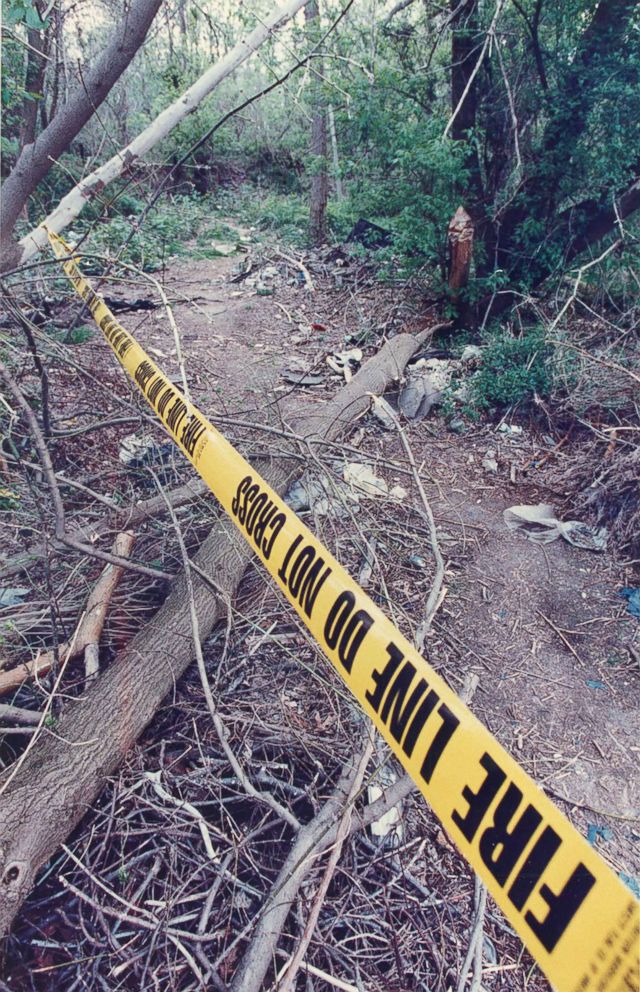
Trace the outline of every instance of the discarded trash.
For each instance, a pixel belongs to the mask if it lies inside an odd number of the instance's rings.
[[[561,534],[568,542],[577,547],[588,550],[598,551],[602,551],[606,548],[607,542],[608,532],[606,528],[602,528],[596,529],[582,522],[576,521],[567,521],[559,524]]]
[[[377,545],[377,538],[373,538],[365,543],[364,560],[361,567],[358,578],[358,582],[362,588],[367,588],[370,582],[375,562],[375,552]]]
[[[522,436],[524,432],[522,427],[518,425],[513,425],[502,423],[498,428],[498,432],[506,435],[511,438],[520,437]]]
[[[467,345],[464,349],[460,358],[460,362],[467,363],[481,360],[483,355],[483,349],[476,345]]]
[[[418,360],[415,364],[409,367],[409,374],[414,374],[418,373],[429,376],[433,388],[440,391],[444,390],[450,383],[454,372],[459,368],[460,363],[450,359],[430,358],[423,358]]]
[[[429,374],[419,376],[411,375],[399,394],[398,403],[399,409],[408,420],[422,420],[427,416],[433,406],[442,401],[442,391],[436,387],[434,380]]]
[[[119,460],[131,468],[139,468],[155,464],[165,464],[171,460],[174,452],[174,446],[172,441],[159,443],[150,435],[137,436],[133,434],[124,437],[120,442],[119,453]]]
[[[0,589],[0,608],[20,606],[23,600],[29,593],[31,589],[24,587],[8,587],[10,588]]]
[[[427,560],[421,555],[410,555],[409,562],[416,567],[421,569],[425,569],[428,564]]]
[[[347,238],[347,242],[357,242],[371,249],[376,249],[390,246],[392,238],[389,231],[376,224],[370,222],[365,219],[360,218],[354,225]]]
[[[488,449],[486,452],[481,464],[485,471],[495,474],[498,472],[498,463],[496,459],[496,453],[494,449]]]
[[[387,811],[379,818],[371,822],[369,829],[372,837],[384,838],[383,845],[393,847],[399,846],[403,838],[402,813],[402,803],[398,803]],[[390,763],[381,763],[376,776],[376,781],[367,787],[367,796],[369,805],[381,797],[385,790],[393,786],[397,779],[397,775]]]
[[[637,879],[630,876],[623,872],[619,872],[618,878],[630,889],[637,899],[640,899],[640,884]]]
[[[588,550],[601,551],[605,549],[607,541],[607,528],[596,529],[578,521],[562,522],[556,518],[554,508],[546,503],[537,505],[517,505],[504,510],[503,517],[508,529],[521,531],[528,540],[543,544],[549,543],[561,536],[574,546]]]
[[[368,496],[388,495],[388,486],[384,480],[376,476],[370,465],[359,463],[347,463],[344,468],[343,473],[344,481],[356,492],[357,496],[365,495]]]
[[[337,353],[327,356],[326,361],[330,368],[339,374],[343,374],[347,383],[351,380],[353,372],[363,359],[363,351],[359,348],[354,348],[349,350]]]
[[[619,595],[627,600],[627,611],[633,616],[640,619],[640,588],[626,587],[619,591]]]
[[[326,500],[326,494],[324,488],[319,480],[305,476],[300,480],[295,482],[289,489],[285,497],[285,502],[295,513],[309,509],[316,509],[316,505]]]
[[[312,386],[321,384],[324,380],[323,374],[317,373],[305,373],[301,371],[293,369],[287,369],[281,373],[283,379],[288,382],[298,386]]]
[[[456,418],[451,420],[448,426],[450,431],[457,434],[464,434],[467,430],[467,426],[465,422],[460,418]]]
[[[613,836],[613,833],[611,829],[607,827],[603,827],[593,824],[588,824],[587,839],[589,844],[595,847],[595,843],[598,837],[605,841],[611,840]]]
[[[372,396],[372,406],[371,411],[373,415],[382,425],[385,429],[392,430],[397,428],[397,422],[395,414],[390,404],[382,397],[378,397]]]
[[[391,488],[389,492],[390,497],[397,502],[402,502],[408,495],[407,491],[404,487],[400,485],[396,485]]]
[[[595,679],[585,679],[587,687],[594,689],[601,689],[603,690],[607,688],[605,683],[601,680]]]

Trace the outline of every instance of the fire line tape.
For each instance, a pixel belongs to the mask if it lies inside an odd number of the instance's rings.
[[[606,864],[524,771],[267,483],[164,374],[113,315],[80,272],[72,250],[58,235],[48,232],[52,248],[119,361],[260,559],[362,707],[409,773],[468,863],[474,868],[547,977],[559,992],[637,992],[639,987],[638,936],[640,932],[640,904]]]

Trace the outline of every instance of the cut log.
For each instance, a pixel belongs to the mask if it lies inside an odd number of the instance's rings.
[[[184,576],[173,583],[169,596],[154,618],[137,634],[113,665],[95,680],[82,697],[65,708],[58,722],[56,734],[39,739],[11,780],[5,775],[0,791],[0,935],[6,935],[40,868],[76,826],[99,794],[107,777],[113,773],[192,660],[191,617]],[[371,393],[380,395],[402,372],[409,359],[431,334],[428,330],[419,336],[400,335],[387,343],[375,357],[368,361],[336,398],[310,416],[288,418],[295,432],[307,438],[333,438],[353,423],[355,416],[368,408]],[[198,568],[214,579],[217,596],[203,580],[194,576],[194,597],[201,639],[205,640],[225,614],[227,601],[234,593],[251,558],[251,550],[230,520],[219,519],[195,558]],[[301,469],[298,459],[287,458],[286,452],[276,458],[257,460],[255,467],[279,493],[283,494]]]

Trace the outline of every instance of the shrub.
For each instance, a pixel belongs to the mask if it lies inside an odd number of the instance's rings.
[[[535,394],[545,396],[549,394],[553,381],[551,365],[552,350],[545,338],[544,330],[539,326],[517,338],[502,328],[490,336],[484,350],[482,366],[470,382],[471,391],[470,402],[472,407],[485,410],[491,407],[514,406],[532,400]]]

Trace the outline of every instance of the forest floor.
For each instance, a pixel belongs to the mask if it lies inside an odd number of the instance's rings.
[[[479,677],[471,708],[597,848],[616,873],[640,879],[640,782],[637,775],[640,734],[639,628],[619,593],[632,577],[615,553],[580,550],[560,539],[544,547],[506,529],[502,511],[513,504],[552,503],[561,511],[567,499],[559,481],[565,456],[532,421],[517,421],[523,431],[502,433],[495,424],[466,424],[458,434],[435,409],[425,420],[403,425],[436,519],[446,570],[446,594],[425,647],[430,662],[458,692],[470,672]],[[327,366],[325,357],[361,342],[365,358],[376,352],[385,336],[438,321],[424,319],[419,302],[375,283],[362,267],[337,278],[333,264],[308,265],[315,289],[309,290],[293,265],[267,248],[252,249],[257,271],[234,283],[246,255],[170,263],[162,277],[181,337],[189,386],[196,402],[244,453],[277,449],[278,436],[263,430],[276,400],[293,399],[304,409],[333,394],[344,380]],[[395,853],[372,847],[347,852],[329,894],[329,907],[306,959],[353,988],[410,990],[429,977],[432,989],[454,987],[464,957],[473,907],[473,877],[419,797],[405,803],[402,843]],[[267,778],[287,778],[290,795],[312,794],[321,771],[340,767],[356,717],[336,678],[280,595],[256,566],[244,581],[229,630],[206,644],[206,657],[233,740],[243,756],[261,755]],[[159,896],[144,905],[187,903],[185,870],[175,866],[187,828],[174,807],[159,810],[138,786],[144,773],[162,770],[166,788],[197,804],[222,831],[230,826],[211,811],[212,794],[195,773],[216,759],[194,673],[188,674],[104,795],[68,844],[99,878],[131,895],[146,878],[150,897],[156,884],[143,857],[139,875],[131,839],[136,830],[155,851],[145,827],[175,844]],[[401,505],[381,496],[359,501],[357,536],[335,502],[302,513],[308,524],[357,577],[368,555],[373,566],[367,589],[410,638],[421,619],[433,572],[427,533],[416,511],[420,504],[400,438],[367,414],[340,446],[323,452],[315,474],[336,480],[345,461],[365,461],[386,483],[407,490]],[[9,988],[53,988],[52,968],[72,987],[71,921],[51,911],[70,895],[56,882],[69,857],[61,856],[20,913],[9,952]],[[255,893],[278,866],[281,839],[272,838],[253,865],[238,866],[235,886],[219,894],[220,906],[212,915],[220,932],[219,975],[228,981],[237,960],[233,939],[255,910]],[[549,987],[492,906],[487,923],[482,985],[487,990],[541,990]],[[118,443],[133,427],[118,424],[110,431],[68,438],[64,457],[79,475],[92,471],[100,492],[118,481]],[[123,923],[98,969],[104,988],[152,988],[153,954],[140,937],[138,959],[123,953]],[[170,376],[180,376],[174,338],[163,309],[119,315]],[[97,392],[110,394],[114,417],[133,395],[98,336],[73,349],[75,361],[95,375]],[[435,930],[407,888],[408,915],[379,884],[385,859],[399,859],[441,908]],[[362,920],[363,906],[393,925],[400,942],[390,960],[378,945],[386,931],[353,923],[348,904],[353,886],[362,890],[362,904],[352,917]],[[68,409],[58,408],[60,423],[78,412],[77,374],[62,362],[52,373],[52,395],[69,395]],[[198,542],[212,504],[201,499],[194,517],[181,517],[192,545]],[[123,301],[152,293],[143,286],[114,282],[104,292]],[[422,971],[416,956],[428,925],[437,949]],[[110,627],[113,646],[145,613],[132,606],[120,634]],[[296,386],[286,371],[317,374],[317,385]],[[89,915],[108,897],[93,884]],[[161,539],[152,524],[138,551]],[[482,466],[487,450],[495,451],[497,473]],[[144,584],[137,576],[129,581],[129,604]],[[82,949],[94,962],[99,952],[87,938]],[[261,277],[272,294],[264,295],[250,281]],[[234,804],[236,830],[245,814]],[[75,885],[91,881],[80,873]]]

